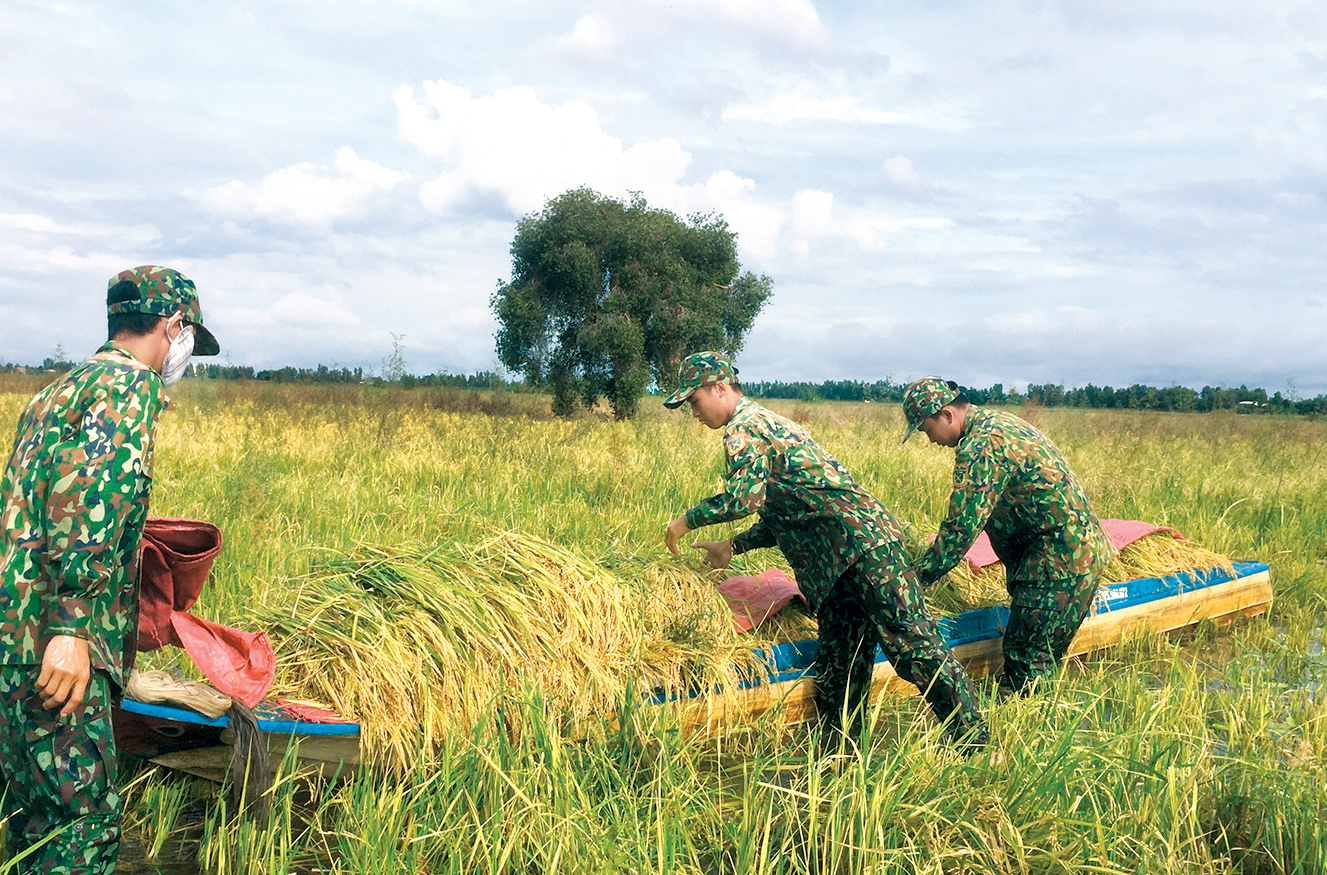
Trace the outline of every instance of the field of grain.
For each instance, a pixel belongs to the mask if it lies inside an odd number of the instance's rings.
[[[620,728],[569,741],[556,679],[511,681],[495,668],[488,677],[506,709],[522,712],[520,733],[484,717],[486,696],[471,697],[472,719],[419,745],[410,771],[367,768],[351,780],[319,785],[288,779],[277,784],[270,827],[232,823],[215,785],[125,763],[129,820],[148,857],[195,856],[204,871],[793,873],[802,872],[1324,872],[1327,744],[1319,618],[1327,592],[1327,422],[1275,417],[1029,409],[1019,413],[1053,436],[1083,480],[1099,515],[1172,525],[1206,548],[1270,564],[1277,601],[1270,616],[1177,639],[1140,639],[1078,664],[1032,698],[990,704],[993,751],[966,761],[947,750],[915,700],[883,702],[860,756],[820,756],[811,730],[755,723],[709,740],[683,738],[619,688]],[[722,486],[722,452],[716,434],[651,400],[633,423],[595,416],[556,421],[541,396],[375,387],[329,387],[185,381],[159,431],[152,513],[212,520],[227,540],[197,614],[243,628],[289,605],[291,589],[331,562],[377,549],[415,555],[442,547],[470,557],[497,532],[544,544],[622,582],[659,616],[683,616],[667,634],[731,646],[730,631],[705,627],[708,608],[687,613],[686,569],[665,559],[662,538],[666,522]],[[917,532],[932,531],[944,514],[953,454],[917,439],[901,447],[902,415],[894,405],[770,403],[799,422]],[[16,379],[0,385],[0,422],[13,423],[33,387]],[[749,570],[781,563],[777,552],[741,557]],[[704,674],[706,654],[683,654],[678,664]]]

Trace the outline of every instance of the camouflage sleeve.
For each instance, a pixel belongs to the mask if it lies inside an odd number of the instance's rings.
[[[1005,476],[993,453],[979,451],[964,459],[958,460],[955,467],[954,480],[947,517],[941,525],[938,535],[918,561],[915,569],[923,583],[931,584],[956,566],[973,543],[991,515],[1003,490]]]
[[[16,459],[25,435],[32,432],[31,421],[34,415],[33,409],[35,398],[28,405],[20,416],[17,427],[15,440],[10,454],[6,459],[6,471],[12,462]]]
[[[725,449],[729,462],[729,474],[725,492],[706,499],[688,511],[685,518],[688,527],[694,529],[709,525],[736,520],[756,512],[764,505],[766,484],[770,474],[770,460],[771,446],[768,440],[742,431],[734,431],[725,438]]]
[[[773,532],[762,517],[753,525],[731,539],[734,555],[739,555],[754,549],[778,546]]]
[[[147,372],[136,370],[98,385],[76,433],[66,433],[53,449],[51,491],[46,504],[50,564],[56,581],[56,591],[48,606],[46,632],[88,638],[95,623],[107,621],[93,616],[93,605],[102,600],[113,572],[127,518],[145,490],[155,421],[162,404]]]

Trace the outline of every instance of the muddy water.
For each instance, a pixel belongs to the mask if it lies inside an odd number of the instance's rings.
[[[196,860],[197,844],[189,842],[168,843],[159,855],[157,861],[149,862],[146,857],[146,849],[138,836],[132,833],[126,833],[122,840],[120,855],[115,871],[127,875],[202,875],[202,870]]]

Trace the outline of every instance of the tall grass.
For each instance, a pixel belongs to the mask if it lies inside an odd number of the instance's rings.
[[[732,727],[715,739],[682,738],[662,716],[623,694],[617,729],[567,738],[555,690],[518,685],[473,692],[474,721],[417,748],[422,767],[404,775],[371,767],[335,784],[279,781],[269,827],[235,826],[223,800],[192,780],[152,770],[136,783],[128,815],[150,850],[186,832],[206,869],[218,871],[465,872],[1324,872],[1321,836],[1327,782],[1317,618],[1327,599],[1327,423],[1259,417],[1030,409],[1020,413],[1051,434],[1082,478],[1099,514],[1174,526],[1205,548],[1270,563],[1278,598],[1271,617],[1177,642],[1145,637],[1073,666],[1031,698],[989,703],[994,752],[967,761],[945,748],[915,701],[883,701],[861,753],[824,757],[811,730],[764,723]],[[665,523],[723,484],[722,452],[716,434],[656,406],[626,424],[590,415],[569,421],[551,419],[541,398],[344,387],[260,386],[185,382],[175,392],[176,409],[162,421],[155,461],[154,514],[204,518],[220,524],[227,541],[197,613],[244,628],[290,604],[296,589],[342,557],[483,543],[495,531],[516,533],[567,550],[640,593],[678,585],[659,573]],[[935,530],[945,511],[953,454],[915,441],[901,447],[902,417],[893,405],[771,404],[801,422],[918,533]],[[0,421],[14,422],[27,394],[0,387]],[[758,551],[740,559],[748,572],[783,563],[776,552]],[[524,721],[518,734],[497,718],[517,708]],[[287,663],[278,682],[293,683],[300,668]],[[334,605],[300,603],[301,618]]]

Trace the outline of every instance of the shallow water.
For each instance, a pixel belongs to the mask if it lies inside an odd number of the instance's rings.
[[[196,860],[197,844],[185,841],[169,842],[154,863],[146,858],[146,848],[140,839],[132,833],[127,833],[122,840],[120,855],[115,871],[129,875],[201,875],[202,870]]]

